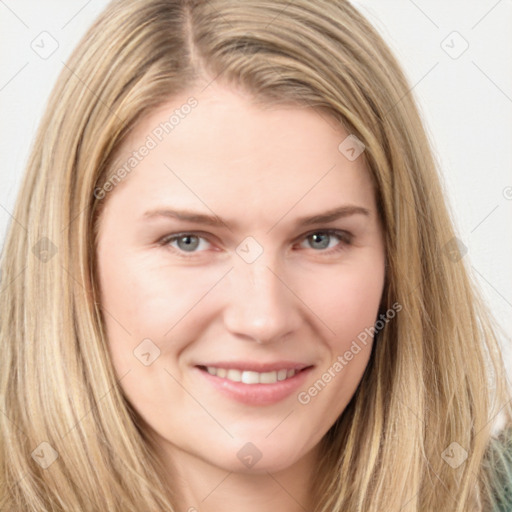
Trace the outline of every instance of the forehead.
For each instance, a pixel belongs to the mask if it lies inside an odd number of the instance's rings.
[[[192,91],[174,98],[151,113],[138,123],[121,149],[115,169],[124,166],[129,175],[116,187],[115,194],[131,195],[133,204],[148,202],[166,202],[178,207],[207,207],[214,212],[241,205],[247,211],[274,218],[298,204],[320,206],[336,206],[345,201],[367,203],[373,199],[373,188],[363,155],[353,161],[342,151],[344,142],[350,134],[345,131],[324,113],[308,107],[285,105],[266,106],[254,102],[252,97],[237,89],[213,84],[203,91]]]

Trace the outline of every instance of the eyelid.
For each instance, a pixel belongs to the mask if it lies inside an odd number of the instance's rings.
[[[314,234],[320,233],[339,236],[340,238],[344,237],[352,239],[353,238],[353,234],[346,230],[333,228],[320,228],[318,229],[314,229],[307,232],[299,236],[298,239],[299,240],[306,238]]]
[[[300,243],[305,240],[312,235],[320,233],[338,237],[340,240],[340,244],[332,248],[326,250],[320,251],[314,251],[320,253],[327,254],[341,250],[344,246],[352,244],[354,237],[352,233],[346,230],[337,229],[333,228],[318,228],[310,231],[300,236],[295,243]]]
[[[204,240],[211,245],[214,243],[210,240],[210,237],[216,238],[212,234],[200,231],[182,231],[180,232],[172,233],[165,236],[158,240],[158,245],[169,248],[177,254],[181,256],[188,257],[193,257],[194,255],[198,255],[204,251],[195,252],[191,252],[181,251],[177,249],[170,245],[170,244],[181,237],[189,235],[197,237]]]

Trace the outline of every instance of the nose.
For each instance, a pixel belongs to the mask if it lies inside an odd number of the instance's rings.
[[[235,336],[249,340],[265,343],[276,342],[297,331],[301,322],[300,300],[293,292],[293,282],[287,282],[284,272],[279,270],[276,264],[269,259],[262,256],[250,264],[240,259],[228,276],[229,299],[224,310],[224,323],[227,330]]]

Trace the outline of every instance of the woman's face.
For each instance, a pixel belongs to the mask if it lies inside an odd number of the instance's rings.
[[[385,266],[383,238],[371,182],[360,150],[333,121],[308,108],[283,107],[268,109],[253,105],[249,97],[236,90],[213,84],[203,91],[177,97],[141,121],[124,146],[115,172],[120,179],[95,192],[107,202],[101,218],[97,251],[102,307],[113,361],[123,392],[168,455],[185,454],[229,471],[275,471],[290,467],[313,450],[347,405],[359,383],[370,356],[372,339],[361,334],[375,323],[383,289]]]

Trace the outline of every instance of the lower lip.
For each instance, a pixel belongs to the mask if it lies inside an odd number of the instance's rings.
[[[247,384],[240,382],[236,382],[215,376],[195,366],[196,370],[213,386],[222,393],[235,401],[248,405],[268,405],[276,403],[288,397],[303,384],[307,376],[313,367],[306,368],[293,376],[282,381],[278,381],[272,384]]]

